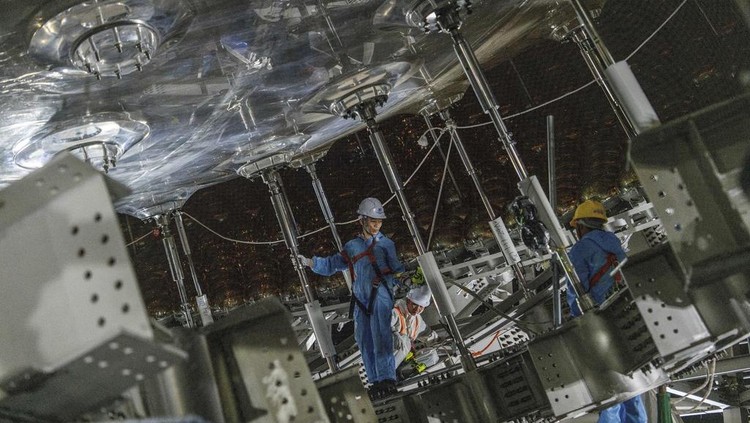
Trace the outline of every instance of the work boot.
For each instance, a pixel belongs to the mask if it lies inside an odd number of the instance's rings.
[[[386,398],[397,392],[396,383],[394,380],[384,380],[373,384],[368,391],[369,396],[373,401],[377,400],[381,400]]]
[[[398,392],[397,390],[396,381],[394,380],[389,379],[387,380],[381,381],[381,387],[380,387],[382,395],[382,398],[386,398]]]

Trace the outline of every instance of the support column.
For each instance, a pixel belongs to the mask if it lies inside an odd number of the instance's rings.
[[[605,67],[592,41],[580,27],[571,33],[571,38],[578,46],[582,56],[587,66],[604,93],[607,100],[611,108],[614,112],[627,137],[632,140],[638,135],[634,124],[631,118],[622,107],[611,85],[605,75]]]
[[[304,265],[300,262],[297,235],[292,212],[283,189],[283,184],[280,176],[276,170],[265,170],[262,174],[263,181],[269,188],[270,198],[287,247],[290,252],[290,259],[297,272],[306,300],[305,306],[312,329],[318,343],[321,353],[332,372],[336,372],[338,368],[334,357],[335,351],[332,340],[330,329],[323,315],[320,304],[316,298],[315,291],[311,287],[304,269]]]
[[[439,142],[439,138],[433,131],[434,127],[431,122],[429,115],[423,113],[423,117],[426,123],[427,127],[430,131],[429,132],[433,139],[437,143],[436,147],[447,169],[447,172],[452,183],[459,197],[463,197],[454,175],[452,171],[448,162],[448,159],[443,150]],[[424,69],[424,66],[420,67]]]
[[[608,101],[629,138],[632,139],[641,132],[660,123],[659,119],[654,110],[631,71],[626,61],[616,62],[603,42],[594,25],[588,10],[583,5],[581,0],[569,0],[581,26],[572,32],[571,36],[578,45],[587,64],[595,78],[604,91]]]
[[[484,190],[480,180],[461,138],[457,130],[457,126],[451,116],[448,110],[445,109],[439,112],[446,125],[456,149],[467,172],[470,176],[490,218],[492,231],[502,251],[507,264],[511,267],[522,291],[525,297],[529,296],[526,286],[526,282],[523,270],[520,265],[521,259],[509,234],[502,218],[497,216],[493,209],[488,197]]]
[[[184,283],[184,277],[180,260],[176,244],[172,233],[169,226],[171,217],[167,214],[162,214],[154,217],[154,219],[161,232],[163,244],[169,265],[172,278],[176,284],[180,298],[180,307],[186,319],[187,326],[191,328],[196,327],[192,318],[192,314],[188,300]]]
[[[555,147],[554,124],[554,116],[548,115],[546,120],[547,124],[547,142],[548,164],[548,190],[549,200],[552,210],[556,212],[556,194]],[[553,327],[558,329],[562,324],[562,305],[560,293],[560,279],[557,265],[553,260],[552,265],[553,289],[552,287],[553,297]]]
[[[206,326],[214,322],[207,296],[202,291],[197,273],[193,262],[192,255],[184,225],[181,211],[177,210],[174,214],[175,222],[183,249],[183,251],[186,257],[193,281],[196,294],[196,302],[202,322],[202,326]]]
[[[321,182],[317,175],[314,162],[306,165],[306,169],[310,175],[315,193],[320,207],[325,219],[331,230],[334,240],[339,251],[343,251],[343,244],[337,230],[333,214],[331,210],[324,190]],[[351,293],[352,290],[352,282],[350,273],[346,270],[342,272],[342,274]]]
[[[427,251],[426,246],[421,236],[415,217],[410,208],[403,191],[403,184],[399,174],[395,167],[393,160],[382,133],[375,119],[376,115],[375,106],[375,102],[371,101],[367,101],[357,106],[356,112],[359,116],[367,125],[369,136],[378,160],[386,178],[390,191],[395,195],[403,214],[403,218],[406,223],[419,254],[423,254]]]

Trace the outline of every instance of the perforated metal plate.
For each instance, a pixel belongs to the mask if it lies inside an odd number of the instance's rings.
[[[358,366],[345,369],[317,382],[317,387],[331,422],[355,422],[368,423],[376,420],[376,414],[359,376]]]
[[[24,373],[43,374],[58,372],[73,360],[107,343],[124,332],[140,339],[152,339],[152,331],[110,198],[125,194],[125,189],[69,154],[65,153],[45,166],[0,192],[0,286],[3,292],[0,303],[5,318],[0,330],[0,382],[7,386]],[[91,386],[102,385],[97,393],[101,395],[119,393],[120,385],[103,383],[99,378],[103,372],[94,372]]]
[[[675,267],[674,259],[671,264],[667,258],[671,251],[664,247],[641,254],[642,255],[634,258],[624,272],[627,283],[640,313],[664,362],[663,366],[668,369],[684,365],[696,357],[701,357],[713,348],[710,334],[701,317],[684,290],[684,283]]]
[[[36,374],[29,372],[20,374],[14,379],[6,381],[2,388],[11,395],[0,401],[0,407],[34,416],[56,420],[71,420],[99,404],[113,400],[130,387],[168,368],[178,361],[186,358],[185,354],[127,333],[123,333],[114,337],[57,369],[51,374]]]

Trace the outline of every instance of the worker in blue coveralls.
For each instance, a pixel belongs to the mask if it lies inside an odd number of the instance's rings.
[[[326,276],[348,269],[353,281],[350,314],[353,310],[354,322],[355,340],[360,350],[368,380],[373,385],[370,391],[375,397],[387,395],[396,391],[396,372],[393,343],[390,324],[392,311],[394,306],[393,289],[398,282],[395,275],[404,272],[404,267],[398,259],[394,242],[380,232],[383,221],[386,217],[382,203],[377,198],[365,198],[358,207],[359,222],[361,231],[359,235],[345,244],[342,252],[326,257],[315,256],[311,259],[301,256],[300,262],[310,267],[313,272]]]
[[[619,279],[619,273],[615,276],[611,276],[610,272],[621,262],[626,259],[626,255],[617,236],[611,232],[605,230],[604,225],[607,221],[606,211],[602,203],[592,200],[586,200],[577,207],[570,224],[576,231],[579,240],[571,249],[569,255],[571,261],[585,291],[590,294],[595,303],[599,305],[605,300],[615,284]],[[598,423],[647,423],[647,415],[641,396],[637,396],[626,401],[601,411]],[[568,280],[567,285],[567,299],[572,316],[580,316],[581,312],[577,304],[575,291]]]

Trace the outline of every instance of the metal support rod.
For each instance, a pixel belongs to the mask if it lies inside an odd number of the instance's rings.
[[[305,166],[311,178],[312,185],[325,220],[329,226],[336,245],[339,251],[343,251],[343,244],[336,228],[334,217],[321,182],[317,175],[314,162]],[[352,291],[352,282],[350,273],[345,270],[342,274],[350,291]]]
[[[474,167],[462,141],[457,131],[455,122],[446,108],[438,113],[445,123],[455,147],[466,170],[473,182],[483,204],[491,220],[495,220],[496,216],[488,197],[481,184],[478,173]]]
[[[182,214],[179,210],[174,213],[174,219],[183,249],[183,251],[187,259],[192,278],[194,283],[194,287],[198,296],[202,296],[203,294],[192,258],[192,256],[187,237],[184,227],[184,223],[182,218]]]
[[[491,220],[495,220],[497,217],[484,190],[478,175],[468,154],[460,136],[457,131],[455,122],[452,118],[448,110],[446,109],[440,111],[440,116],[445,122],[450,134],[455,147],[467,172],[470,176]],[[519,285],[524,293],[524,296],[528,296],[525,277],[522,269],[519,263],[521,259],[515,260],[513,259],[519,256],[512,242],[504,242],[500,239],[496,239],[501,246],[504,257],[506,261],[512,268]],[[505,251],[508,249],[512,249],[512,251]]]
[[[268,170],[262,173],[263,182],[269,187],[270,198],[287,247],[290,252],[290,259],[296,270],[304,292],[307,304],[313,305],[307,309],[320,311],[319,307],[315,307],[318,303],[313,289],[310,284],[304,269],[304,264],[300,263],[296,229],[293,216],[286,196],[283,189],[283,183],[277,170]],[[334,356],[333,345],[330,332],[313,323],[319,321],[320,317],[308,311],[308,317],[321,350],[321,354],[326,360],[330,370],[335,373],[338,368]]]
[[[271,201],[287,247],[290,251],[292,263],[297,271],[302,286],[306,301],[311,302],[316,300],[315,292],[310,285],[302,263],[300,263],[298,256],[299,252],[296,229],[293,217],[291,214],[287,199],[283,192],[282,183],[277,170],[269,170],[262,174],[263,181],[268,187]]]
[[[556,171],[555,166],[556,162],[555,155],[555,145],[554,122],[554,116],[548,115],[546,119],[547,129],[547,142],[548,164],[548,196],[550,204],[553,210],[556,211]]]
[[[556,181],[555,158],[555,146],[554,123],[554,118],[551,114],[546,117],[547,129],[547,142],[548,164],[548,193],[549,201],[553,211],[556,211]],[[556,328],[562,325],[562,305],[560,293],[560,279],[557,263],[552,259],[552,267],[553,285],[552,289],[553,297],[553,326]]]
[[[571,283],[576,295],[579,308],[582,314],[586,313],[595,307],[595,304],[590,294],[587,293],[583,287],[567,254],[564,248],[558,248],[554,252],[566,276]]]
[[[485,113],[489,115],[503,145],[520,180],[524,179],[528,177],[528,173],[517,152],[513,141],[499,113],[497,102],[492,92],[483,72],[479,66],[479,63],[472,49],[458,29],[458,27],[453,27],[449,31],[454,43],[454,49],[468,79]]]
[[[602,64],[606,67],[612,66],[615,62],[613,57],[602,41],[587,10],[579,0],[569,0],[574,9],[578,19],[602,60]]]
[[[460,197],[462,197],[462,193],[460,189],[453,173],[447,161],[448,160],[439,142],[437,145],[437,149],[447,167],[447,172],[456,191]],[[428,114],[424,114],[423,117],[426,123],[434,142],[438,142],[438,137],[433,130],[434,128]]]
[[[186,323],[188,327],[195,327],[192,317],[192,313],[188,302],[186,290],[184,283],[184,277],[177,249],[173,235],[169,227],[170,219],[167,213],[153,217],[161,231],[163,244],[169,265],[173,281],[176,283],[180,300],[180,307],[186,319]]]
[[[402,211],[403,218],[406,223],[419,254],[424,254],[427,250],[426,246],[420,234],[418,225],[403,192],[403,184],[399,174],[395,167],[393,160],[382,133],[375,119],[376,114],[375,109],[375,105],[371,102],[366,102],[359,111],[360,117],[367,125],[370,138],[378,160],[383,171],[390,189],[395,196]]]
[[[185,230],[181,211],[177,210],[174,214],[175,222],[183,249],[183,253],[185,254],[194,284],[194,286],[196,293],[196,300],[203,327],[213,322],[213,318],[207,297],[203,294],[193,260],[186,232]]]
[[[383,136],[375,119],[376,114],[374,102],[370,101],[361,104],[357,111],[358,115],[367,125],[371,140],[378,160],[385,175],[391,191],[396,197],[402,210],[403,217],[409,229],[419,254],[424,255],[427,251],[421,236],[413,214],[410,209],[403,192],[403,185]],[[453,314],[447,314],[443,317],[454,340],[460,352],[462,367],[467,371],[475,369],[476,364],[471,353],[466,346]]]
[[[605,66],[602,59],[598,53],[595,45],[585,31],[580,28],[578,28],[572,32],[571,37],[578,46],[582,56],[590,71],[603,91],[608,102],[629,139],[634,139],[637,134],[636,126],[632,118],[622,106],[615,93],[615,91],[605,74]]]

